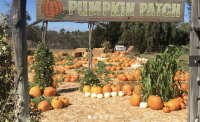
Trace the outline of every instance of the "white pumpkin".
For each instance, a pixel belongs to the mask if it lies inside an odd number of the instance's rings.
[[[105,92],[104,95],[105,99],[106,98],[112,97],[111,96],[110,92]]]
[[[99,99],[103,98],[103,94],[98,94],[97,97]]]
[[[141,102],[140,104],[140,108],[145,108],[146,110],[147,106],[147,102]]]
[[[91,96],[91,98],[96,98],[97,97],[96,93],[92,93]]]
[[[86,97],[90,97],[91,93],[90,92],[86,92],[85,95]]]
[[[120,96],[124,96],[124,92],[123,91],[119,91],[118,94]]]
[[[117,95],[117,92],[111,92],[111,96],[114,97],[118,96]]]

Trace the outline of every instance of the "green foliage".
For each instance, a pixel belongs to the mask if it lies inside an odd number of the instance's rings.
[[[51,102],[53,98],[54,97],[46,97],[42,95],[37,97],[36,97],[33,99],[31,99],[31,102],[35,104],[35,106],[39,106],[37,105],[42,101],[48,101],[50,105],[51,103]]]
[[[180,51],[180,48],[170,45],[170,46],[166,48],[165,52],[160,55],[155,56],[154,62],[151,62],[147,61],[147,62],[141,69],[142,83],[141,87],[145,87],[144,88],[141,92],[141,93],[143,96],[144,101],[148,101],[147,100],[150,95],[156,95],[160,96],[163,101],[164,102],[168,101],[171,99],[175,98],[175,97],[180,95],[180,91],[179,90],[174,88],[175,83],[174,79],[175,75],[177,71],[180,67],[180,63],[183,62],[187,63],[187,61],[183,60],[179,60],[178,58],[183,55],[183,52]],[[160,59],[163,61],[161,63],[157,60]],[[159,89],[157,94],[155,88]],[[177,83],[180,85],[180,82]]]
[[[70,55],[66,55],[68,56],[65,56],[65,60],[73,60],[74,58],[74,57]]]
[[[103,88],[103,84],[101,83],[100,82],[97,76],[97,75],[94,74],[94,71],[87,69],[85,69],[81,72],[85,75],[84,76],[80,78],[80,82],[81,80],[79,89],[82,93],[83,89],[83,87],[86,85],[88,85],[92,87],[93,86],[99,86]]]
[[[34,74],[35,82],[42,88],[40,89],[45,89],[47,87],[52,87],[53,85],[53,81],[52,76],[54,75],[54,71],[52,65],[56,64],[55,63],[54,60],[53,55],[48,46],[42,41],[38,46],[38,47],[35,58],[35,65],[33,66],[35,71],[35,76]]]
[[[2,30],[0,32],[0,120],[3,121],[7,120],[9,121],[13,121],[13,119],[14,113],[12,112],[14,109],[14,105],[13,101],[15,101],[14,94],[15,93],[10,93],[11,91],[14,87],[14,74],[16,71],[13,67],[12,60],[12,56],[11,52],[12,52],[11,46],[7,43],[6,42],[6,38],[7,36],[6,31],[7,25],[6,27],[5,23],[7,19],[4,15],[5,14],[1,13],[1,24],[0,26]],[[6,104],[7,103],[9,104]]]

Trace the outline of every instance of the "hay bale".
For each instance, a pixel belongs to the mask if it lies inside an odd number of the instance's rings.
[[[81,57],[82,55],[82,53],[80,52],[72,52],[68,54],[74,57]]]
[[[88,52],[88,48],[77,48],[76,47],[75,52]]]
[[[97,52],[100,53],[104,53],[105,49],[106,48],[93,48],[92,52],[97,53]]]

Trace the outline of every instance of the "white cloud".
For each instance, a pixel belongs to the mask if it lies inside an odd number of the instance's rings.
[[[64,28],[70,28],[70,26],[64,26]]]

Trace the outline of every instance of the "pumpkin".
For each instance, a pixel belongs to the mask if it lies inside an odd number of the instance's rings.
[[[123,93],[124,91],[124,95],[128,95],[127,94],[128,91],[132,91],[132,86],[130,85],[124,85],[122,88]]]
[[[39,87],[38,86],[34,86],[30,89],[29,94],[31,96],[36,97],[41,95],[41,91]]]
[[[89,85],[85,85],[83,88],[83,94],[85,94],[87,92],[91,92],[91,87]]]
[[[51,102],[51,106],[55,109],[58,109],[62,108],[63,104],[62,100],[59,98],[53,98]]]
[[[122,82],[123,81],[127,81],[128,80],[125,74],[121,77]]]
[[[52,87],[48,87],[44,89],[44,96],[48,96],[49,97],[57,95],[56,94],[56,90]]]
[[[63,7],[61,2],[58,0],[47,0],[43,1],[41,8],[43,13],[46,17],[53,18],[58,14],[62,12],[63,11]]]
[[[37,109],[40,110],[42,110],[42,112],[48,111],[50,109],[50,105],[48,101],[41,101],[38,105]]]
[[[140,93],[142,89],[141,85],[136,85],[134,88],[134,92],[139,93]]]
[[[77,81],[76,78],[72,77],[70,80],[70,82],[76,82]]]
[[[150,95],[147,101],[148,104],[151,109],[157,110],[161,110],[163,107],[163,103],[161,97],[156,95],[157,96],[153,95]]]
[[[178,98],[173,98],[176,99],[179,103],[184,102],[184,99],[180,97],[176,97]]]
[[[32,112],[36,111],[35,110],[35,104],[31,102],[30,104],[29,102],[29,106],[30,108],[33,107]]]
[[[63,103],[63,107],[65,107],[69,105],[69,99],[66,97],[62,97],[60,98]]]
[[[139,108],[145,108],[145,110],[148,106],[146,102],[141,102],[139,106],[141,107]]]
[[[188,87],[188,84],[184,83],[181,84],[181,89],[185,91],[187,91]]]
[[[163,102],[165,108],[167,106],[167,102]]]
[[[96,93],[96,95],[103,93],[103,89],[101,87],[97,86],[93,86],[91,89],[91,93]]]
[[[96,98],[97,96],[97,94],[96,93],[92,93],[91,96],[91,98]]]
[[[119,80],[122,80],[122,76],[126,75],[124,74],[119,74],[118,77]]]
[[[127,78],[128,81],[133,81],[134,77],[134,75],[132,74],[125,74]]]
[[[112,85],[111,88],[113,92],[117,92],[118,93],[121,89],[119,85]]]
[[[135,93],[134,92],[130,99],[130,104],[133,106],[139,106],[141,101],[141,96],[139,94]]]
[[[54,87],[58,86],[57,79],[61,77],[58,76],[54,78],[53,81],[53,87]]]
[[[162,111],[165,113],[169,113],[170,112],[170,108],[166,106],[164,107],[163,107]]]
[[[32,78],[28,79],[28,82],[32,82],[36,81]]]
[[[180,104],[181,108],[180,106],[181,109],[186,109],[186,106],[184,102],[181,102]]]
[[[68,78],[66,77],[64,81],[65,82],[70,82],[70,78]]]
[[[180,107],[180,103],[175,99],[173,99],[169,101],[168,100],[167,105],[170,109],[170,111],[175,111],[179,109],[180,109],[181,105]]]
[[[122,67],[118,66],[117,65],[116,70],[121,70],[121,68]]]
[[[127,94],[129,96],[130,96],[134,93],[132,91],[128,91]]]
[[[111,93],[112,91],[112,90],[109,84],[108,84],[104,86],[103,89],[103,94],[105,94],[107,92]]]

